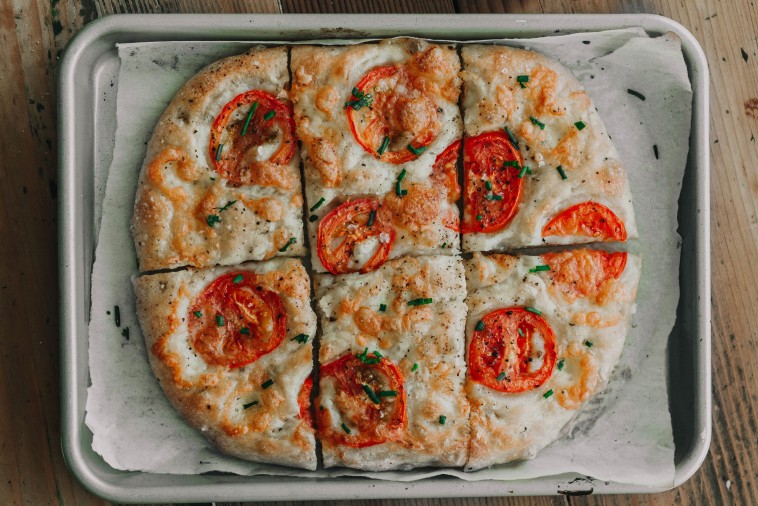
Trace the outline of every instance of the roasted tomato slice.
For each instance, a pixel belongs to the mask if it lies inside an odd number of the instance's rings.
[[[385,358],[362,361],[354,355],[346,355],[320,368],[321,385],[333,380],[334,404],[340,418],[333,423],[331,409],[316,409],[317,429],[322,440],[337,445],[342,445],[356,448],[366,447],[394,440],[407,426],[406,401],[402,373],[392,362]]]
[[[456,167],[461,145],[461,141],[457,140],[449,146],[441,153],[437,157],[433,166],[431,177],[432,184],[446,189],[449,201],[457,201],[460,196],[460,189]]]
[[[345,105],[347,116],[354,138],[365,150],[383,161],[395,164],[400,164],[417,158],[436,137],[440,127],[438,117],[436,101],[424,93],[422,84],[402,65],[393,65],[374,68],[366,74],[356,86]]]
[[[593,297],[599,295],[607,281],[618,279],[625,269],[627,258],[627,252],[617,252],[611,253],[601,250],[582,249],[545,254],[541,256],[550,268],[546,273],[552,280],[555,285],[568,299],[573,301],[578,297]]]
[[[380,267],[387,259],[394,241],[394,230],[390,223],[385,220],[384,213],[377,212],[381,204],[377,198],[362,198],[345,202],[333,210],[323,218],[319,225],[317,237],[317,250],[319,258],[326,269],[333,274],[342,274],[352,272],[367,273]],[[374,240],[375,253],[361,266],[354,257],[356,248],[367,240]]]
[[[487,233],[496,232],[506,227],[515,216],[521,199],[524,180],[518,177],[523,163],[521,155],[511,142],[505,132],[494,131],[485,133],[475,137],[464,139],[464,216],[463,233]]]
[[[259,90],[251,90],[239,95],[225,105],[213,124],[210,135],[209,154],[214,163],[217,172],[231,182],[238,185],[255,183],[267,186],[276,183],[267,184],[257,173],[265,164],[286,165],[292,157],[297,146],[292,106],[278,100],[273,94]]]
[[[556,347],[555,336],[549,324],[540,316],[522,307],[511,307],[496,310],[486,315],[477,326],[471,341],[469,351],[469,374],[473,380],[495,390],[511,393],[522,392],[536,388],[543,384],[551,375],[556,361]]]
[[[225,366],[231,368],[242,367],[273,351],[282,341],[286,332],[286,315],[279,295],[261,286],[255,274],[243,271],[225,274],[216,279],[200,294],[193,300],[187,316],[188,320],[189,340],[195,350],[209,364]]]
[[[313,385],[313,381],[312,377],[307,377],[303,384],[298,395],[299,415],[300,419],[304,420],[310,427],[313,427],[313,420],[310,409],[311,401],[310,403],[310,398]]]
[[[600,241],[626,241],[627,235],[624,225],[614,212],[605,206],[596,202],[588,201],[573,206],[560,212],[544,226],[542,233],[543,237],[552,236],[580,236],[593,237]]]

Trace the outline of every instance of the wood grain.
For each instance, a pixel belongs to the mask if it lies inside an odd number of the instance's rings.
[[[711,68],[712,187],[713,309],[714,423],[713,440],[708,458],[692,479],[674,491],[656,495],[382,501],[349,502],[360,505],[446,506],[559,505],[758,504],[758,375],[758,334],[751,325],[758,310],[758,225],[758,8],[753,0],[619,0],[390,0],[367,3],[356,0],[121,0],[0,0],[0,259],[0,505],[41,504],[107,504],[83,490],[65,468],[59,445],[58,345],[56,227],[57,188],[54,80],[60,53],[72,35],[88,21],[107,14],[143,12],[341,12],[580,13],[616,13],[649,12],[671,17],[689,28],[704,48]]]

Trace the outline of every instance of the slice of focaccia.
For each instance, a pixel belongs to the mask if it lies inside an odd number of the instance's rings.
[[[288,82],[287,51],[284,47],[265,49],[257,46],[244,54],[219,60],[200,71],[179,90],[159,120],[148,146],[138,185],[132,227],[141,272],[183,266],[205,267],[218,264],[229,265],[248,260],[262,260],[277,255],[304,255],[301,188],[299,172],[299,161],[292,108],[287,98],[286,86]]]
[[[534,256],[482,255],[478,253],[465,264],[468,289],[467,356],[468,371],[466,389],[471,406],[471,433],[470,456],[465,469],[474,470],[501,463],[534,457],[538,451],[558,438],[563,427],[590,398],[603,389],[620,356],[629,327],[640,273],[640,258],[625,252],[612,253],[589,248]]]
[[[548,244],[572,244],[603,241],[623,241],[635,237],[637,233],[627,175],[618,154],[590,98],[568,69],[559,63],[536,52],[503,46],[470,45],[462,48],[464,91],[463,107],[465,119],[463,249],[467,251],[485,251]]]
[[[322,324],[320,351],[320,391],[314,410],[325,466],[344,466],[368,470],[408,469],[421,466],[462,466],[467,460],[469,438],[468,405],[463,389],[465,373],[464,357],[465,289],[462,260],[449,256],[407,257],[387,262],[375,272],[334,277],[325,274],[317,277],[318,308]]]
[[[454,47],[405,38],[350,46],[295,46],[291,52],[292,92],[297,132],[302,144],[313,266],[316,271],[336,274],[373,271],[388,259],[404,256],[435,253],[452,254],[459,252],[459,213],[456,202],[460,194],[456,168],[462,130],[458,99],[460,91],[460,62]]]
[[[189,424],[199,430],[223,452],[245,459],[312,469],[316,468],[315,440],[310,411],[312,356],[312,341],[316,328],[315,315],[309,304],[310,282],[303,265],[296,259],[274,259],[266,263],[145,275],[134,279],[134,285],[139,319],[147,346],[150,364],[168,399]]]

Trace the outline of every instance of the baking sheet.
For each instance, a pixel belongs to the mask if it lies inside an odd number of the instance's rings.
[[[676,233],[676,204],[686,159],[690,119],[691,93],[681,52],[676,42],[648,39],[641,29],[632,29],[510,42],[554,55],[568,65],[587,87],[629,170],[642,240],[629,246],[646,257],[640,290],[639,309],[617,374],[606,393],[578,418],[568,438],[555,443],[533,460],[473,473],[450,470],[423,470],[399,473],[371,473],[372,477],[407,481],[445,473],[468,479],[514,479],[577,472],[600,479],[657,486],[671,486],[673,478],[673,446],[666,394],[665,347],[674,320],[678,294],[678,237]],[[242,51],[249,43],[181,43],[122,45],[116,144],[103,206],[103,219],[93,272],[90,338],[90,372],[93,384],[88,393],[86,422],[94,434],[93,448],[117,469],[186,473],[221,470],[247,474],[273,474],[325,476],[369,474],[343,470],[306,472],[253,464],[218,455],[195,430],[187,428],[170,407],[149,370],[134,312],[129,278],[137,269],[128,228],[136,180],[144,153],[144,145],[158,116],[181,84],[198,69],[218,57]],[[121,329],[114,327],[113,313],[115,304],[120,305]],[[627,93],[628,87],[646,94],[645,102]],[[656,160],[651,146],[657,142],[660,159]],[[128,341],[121,333],[125,325],[131,329]]]

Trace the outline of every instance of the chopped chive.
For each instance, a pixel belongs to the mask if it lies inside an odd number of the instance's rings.
[[[378,397],[395,397],[398,395],[397,391],[393,390],[385,390],[377,392]]]
[[[491,181],[485,181],[485,188],[488,190],[492,190],[492,185]]]
[[[489,194],[487,195],[485,195],[485,199],[491,201],[499,201],[503,200],[503,197],[501,195]]]
[[[371,401],[377,404],[381,403],[381,401],[374,391],[369,386],[364,384],[362,387],[364,391],[367,395]]]
[[[354,96],[357,98],[361,98],[366,94],[356,87],[354,87],[351,92],[353,96]]]
[[[632,95],[638,98],[643,101],[647,100],[646,99],[646,97],[642,94],[636,91],[631,89],[627,89],[628,94]]]
[[[592,342],[588,340],[587,339],[584,343],[586,346],[591,348],[594,345],[593,342]]]
[[[309,210],[312,212],[316,210],[318,208],[325,202],[325,198],[321,197],[318,202],[312,206]]]
[[[274,384],[274,380],[273,379],[269,379],[262,383],[261,386],[263,389],[267,389],[273,385]]]
[[[531,273],[546,271],[550,271],[551,269],[549,265],[538,265],[534,268],[529,270],[530,274]]]
[[[201,318],[202,316],[202,312],[200,311],[196,311],[193,313],[197,318]]]
[[[291,340],[296,341],[301,344],[304,344],[308,342],[309,338],[310,337],[306,334],[298,334],[298,335],[291,339]]]
[[[419,298],[411,300],[406,303],[410,306],[417,306],[430,304],[434,301],[433,300],[432,298]]]
[[[481,221],[483,220],[483,216],[481,214],[477,214],[479,215],[476,215],[476,219],[477,221]]]
[[[402,182],[407,174],[407,173],[406,169],[402,169],[402,170],[398,176],[397,180],[398,182]]]
[[[349,434],[347,435],[351,434],[351,430],[350,429],[345,423],[342,423],[341,426],[345,433]]]
[[[497,376],[496,381],[501,381],[506,377],[506,373],[504,372],[502,372]]]
[[[315,222],[318,218],[319,217],[314,214],[309,216],[309,222]]]
[[[217,326],[223,326],[225,323],[224,317],[222,315],[218,314],[217,314],[215,318]]]
[[[444,415],[440,415],[439,418],[439,423],[440,425],[444,425],[446,422],[447,417]]]
[[[414,363],[414,364],[411,369],[411,372],[414,372],[419,368],[418,363]]]
[[[556,169],[560,175],[562,180],[564,180],[568,179],[568,177],[565,172],[563,168],[559,165]]]
[[[655,158],[658,159],[659,159],[659,154],[658,147],[657,145],[653,145],[653,149]]]
[[[367,223],[368,228],[369,227],[372,227],[375,221],[376,213],[376,211],[371,209]]]
[[[483,321],[479,320],[481,321],[478,321],[475,327],[475,330],[478,331],[482,331],[485,329],[485,325]]]
[[[564,365],[564,359],[560,359],[557,364],[557,367],[559,371],[563,369]]]
[[[380,312],[385,312],[387,308],[386,304],[382,304],[384,303],[380,304],[379,309]]]
[[[380,363],[381,359],[380,357],[368,357],[368,348],[365,348],[361,354],[355,355],[363,364],[371,365]]]
[[[409,144],[408,143],[407,148],[413,155],[418,156],[422,154],[427,148],[427,146],[421,146],[417,148],[412,145],[413,144]]]
[[[242,282],[244,278],[242,274],[237,274],[233,279],[233,283],[238,284]]]
[[[259,101],[255,101],[252,105],[249,111],[245,122],[242,130],[241,134],[243,137],[246,133],[248,129],[252,117],[257,109],[259,105]]]
[[[271,120],[275,115],[277,113],[273,110],[271,110],[264,115],[264,120],[269,121],[267,120]]]
[[[224,144],[222,143],[218,145],[215,156],[215,160],[218,161],[220,160],[223,149]]]
[[[400,181],[397,181],[395,187],[395,189],[396,195],[401,196],[402,196],[402,185]]]
[[[251,407],[259,403],[257,402],[259,401],[254,401],[247,403],[243,404],[243,410],[246,410]]]
[[[403,189],[401,192],[401,196],[404,196],[408,194],[408,190],[407,189]]]
[[[529,118],[532,123],[540,128],[540,130],[544,130],[545,126],[545,124],[540,121],[536,118],[532,116],[529,117]]]
[[[503,162],[503,168],[507,167],[511,167],[520,168],[519,162],[515,160],[507,160]]]
[[[296,239],[291,237],[283,247],[278,250],[281,252],[285,252],[290,246],[296,242]]]
[[[240,330],[240,333],[245,335],[249,335],[250,333],[250,329],[246,327],[242,327]]]
[[[238,201],[235,200],[230,200],[232,201],[228,201],[224,206],[215,208],[216,209],[220,212],[219,213],[224,211],[228,209],[230,207]]]
[[[529,76],[527,75],[518,75],[517,78],[517,82],[522,83],[529,82]]]
[[[505,126],[504,129],[510,141],[517,149],[519,148],[519,144],[517,140],[513,134],[511,132],[507,126]]]
[[[584,122],[580,121],[576,122],[574,124],[579,131],[583,130],[586,126]]]
[[[445,249],[447,247],[447,243],[445,242],[444,241],[441,245],[441,249]]]
[[[383,355],[377,350],[376,349],[373,353],[373,355],[380,359],[383,358]]]
[[[543,398],[547,399],[548,398],[552,396],[553,394],[554,393],[552,389],[549,390],[543,394]]]
[[[390,142],[390,138],[389,136],[385,136],[382,142],[377,151],[378,156],[382,156],[389,146]]]
[[[216,224],[220,222],[220,218],[218,215],[212,214],[207,216],[206,221],[208,225],[208,226],[212,227]]]
[[[541,311],[537,310],[537,309],[532,307],[526,306],[524,309],[535,314],[539,316],[540,315],[542,314]]]
[[[529,167],[525,166],[524,166],[519,173],[517,177],[519,178],[523,178],[523,177],[527,172],[529,169]]]
[[[517,329],[518,334],[522,337],[524,337],[524,333],[520,327],[518,328]]]

